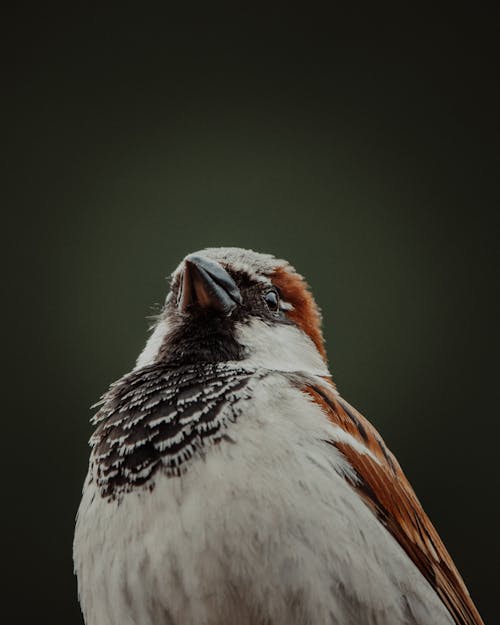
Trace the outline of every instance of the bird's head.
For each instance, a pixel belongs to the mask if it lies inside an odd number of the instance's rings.
[[[285,371],[300,370],[321,375],[327,375],[326,358],[321,327],[321,315],[305,281],[289,263],[269,255],[237,248],[209,248],[186,256],[172,275],[171,287],[152,334],[137,362],[137,368],[159,362],[175,365],[203,362],[216,362],[237,361],[247,366],[258,366]]]

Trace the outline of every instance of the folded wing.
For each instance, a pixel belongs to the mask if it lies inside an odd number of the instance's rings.
[[[345,456],[355,471],[355,478],[350,480],[352,486],[360,495],[368,506],[398,542],[434,589],[458,625],[484,625],[461,577],[436,530],[428,518],[396,459],[388,449],[375,428],[358,412],[337,394],[332,387],[311,384],[302,388],[323,410],[331,422],[351,435],[372,453],[360,453],[346,442],[330,441]]]

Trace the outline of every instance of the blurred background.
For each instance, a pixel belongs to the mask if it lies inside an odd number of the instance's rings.
[[[5,146],[3,151],[5,323],[9,376],[4,398],[4,555],[8,622],[82,624],[72,569],[71,537],[88,459],[89,408],[112,381],[130,369],[147,336],[147,318],[166,297],[167,277],[186,253],[208,246],[235,245],[272,253],[290,260],[308,279],[322,309],[331,366],[341,394],[373,421],[401,462],[457,564],[486,622],[494,623],[498,574],[498,263],[498,69],[492,16],[426,16],[333,15],[329,17],[272,10],[228,14],[154,15],[123,7],[116,13],[96,7],[49,15],[46,8],[28,11],[24,5],[4,23]]]

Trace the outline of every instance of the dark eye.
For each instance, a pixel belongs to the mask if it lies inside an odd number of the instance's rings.
[[[270,311],[277,312],[279,308],[279,297],[277,291],[273,289],[268,291],[264,294],[264,299]]]

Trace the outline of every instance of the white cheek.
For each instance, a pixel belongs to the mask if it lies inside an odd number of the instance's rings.
[[[166,320],[163,319],[158,322],[148,340],[143,350],[137,359],[134,370],[138,369],[153,363],[156,359],[161,346],[170,327]]]
[[[295,326],[289,325],[269,325],[258,319],[254,319],[249,324],[236,324],[236,340],[249,349],[248,357],[244,361],[246,366],[262,367],[282,371],[301,371],[321,376],[330,375],[325,362],[309,337]]]

